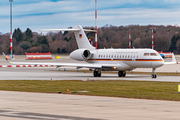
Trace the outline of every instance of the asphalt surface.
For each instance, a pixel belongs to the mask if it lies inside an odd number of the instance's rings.
[[[98,78],[99,77],[94,78],[92,73],[72,72],[65,72],[65,70],[72,70],[76,71],[76,68],[68,67],[57,68],[53,67],[48,68],[44,67],[42,68],[0,68],[0,80],[52,80],[50,79],[55,80],[131,80],[150,81],[157,81],[176,82],[180,82],[179,76],[157,76],[157,78],[156,79],[152,79],[150,75],[141,75],[131,74],[127,74],[126,78],[119,78],[116,71],[115,74],[103,74],[102,72],[102,77]],[[52,63],[56,62],[57,64],[58,62],[65,63],[86,63],[81,61],[76,61],[69,58],[69,56],[62,56],[61,59],[45,60],[26,60],[26,57],[24,56],[16,56],[16,59],[11,61],[16,62],[25,62]],[[174,65],[165,65],[159,68],[157,68],[156,72],[169,72],[176,73],[180,72],[180,64],[176,64]],[[150,72],[153,70],[151,69],[138,68],[132,71],[148,72]],[[0,65],[9,64],[5,60],[1,58],[0,61]],[[177,61],[180,61],[180,56],[176,56]],[[167,58],[169,59],[165,59],[165,61],[171,61],[171,58]],[[89,69],[84,69],[87,70]]]
[[[64,71],[64,69],[60,69],[60,71],[56,68],[0,68],[0,80],[81,80],[85,81],[90,80],[127,80],[146,81],[155,81],[174,82],[180,82],[180,76],[157,76],[157,78],[152,80],[151,75],[147,75],[131,74],[127,74],[126,77],[118,77],[117,72],[114,73],[116,74],[108,74],[102,73],[102,76],[100,77],[93,77],[93,73],[74,72],[72,72]],[[71,68],[70,68],[66,68],[66,70],[76,70]]]
[[[0,99],[0,118],[4,120],[15,120],[13,119],[24,120],[101,120],[120,120],[118,119],[127,120],[178,120],[180,117],[179,111],[180,109],[180,102],[168,101],[151,100],[135,99],[121,98],[107,97],[85,96],[75,95],[53,94],[37,93],[15,92],[0,91],[1,98]]]
[[[143,120],[170,120],[168,119],[177,120],[180,118],[179,109],[180,111],[180,102],[168,101],[153,100],[133,99],[122,98],[104,97],[88,96],[72,95],[54,94],[34,93],[18,92],[0,91],[0,119],[5,120],[69,120],[117,120],[121,119],[126,120],[136,120],[134,119]],[[64,69],[69,70],[76,70],[73,68],[54,68],[0,68],[0,80],[85,80],[129,80],[152,81],[180,82],[180,76],[159,76],[155,79],[153,79],[148,75],[143,75],[127,74],[126,78],[120,78],[115,74],[102,74],[102,77],[98,78],[94,78],[92,73],[72,72],[64,71]],[[180,72],[180,65],[168,65],[157,69],[157,72]],[[33,61],[28,61],[29,62],[78,62],[70,59],[68,56],[65,56],[61,59]],[[13,61],[19,62],[21,61],[28,62],[24,58],[20,58]],[[151,71],[151,69],[136,69],[138,70],[147,72]],[[0,59],[0,64],[8,64],[2,59]],[[171,61],[168,58],[167,61]]]

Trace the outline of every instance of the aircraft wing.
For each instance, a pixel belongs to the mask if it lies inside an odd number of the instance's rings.
[[[180,64],[180,62],[164,62],[164,65],[176,64]]]
[[[7,61],[8,62],[12,64],[19,65],[47,65],[51,66],[52,65],[58,67],[66,66],[70,67],[83,68],[95,68],[93,69],[100,68],[111,68],[115,69],[120,66],[123,67],[123,65],[117,64],[90,64],[86,63],[88,64],[73,63],[43,63],[29,62],[9,62],[8,58],[6,57],[4,53],[3,54],[4,56]]]
[[[73,63],[42,63],[28,62],[10,62],[11,64],[22,65],[51,65],[59,67],[66,66],[70,67],[85,68],[100,68],[103,66],[100,64],[87,64]]]
[[[173,52],[172,54],[172,61],[170,62],[164,62],[165,65],[174,64],[180,64],[180,62],[177,62],[175,57]]]
[[[104,68],[102,67],[112,68],[117,66],[117,64],[90,64],[86,63],[88,64],[73,63],[42,63],[28,62],[10,62],[11,64],[20,65],[52,65],[58,67],[66,66],[70,67],[85,68]]]

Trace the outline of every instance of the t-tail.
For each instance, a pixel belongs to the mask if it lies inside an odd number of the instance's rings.
[[[88,40],[88,39],[84,31],[92,32],[96,32],[93,30],[84,29],[79,25],[71,29],[51,29],[39,30],[42,31],[73,31],[75,35],[76,41],[79,49],[86,48],[84,49],[95,50],[95,47],[92,46]]]

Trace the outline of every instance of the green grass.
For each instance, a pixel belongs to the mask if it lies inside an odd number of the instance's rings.
[[[3,80],[5,81],[0,81],[0,90],[11,91],[35,92],[46,93],[56,93],[61,91],[64,94],[71,94],[86,95],[101,96],[118,97],[131,98],[146,99],[161,100],[180,101],[180,95],[178,92],[178,84],[180,84],[180,83],[166,82],[151,82],[131,81],[110,81],[112,80],[106,81],[85,81],[87,82],[79,81],[48,81],[28,80]],[[83,93],[70,93],[73,91],[89,91],[91,92]],[[67,89],[69,89],[69,92],[66,92]]]

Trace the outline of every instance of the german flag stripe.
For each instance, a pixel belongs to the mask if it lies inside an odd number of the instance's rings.
[[[114,60],[110,59],[90,59],[86,61],[132,61],[132,59],[112,59]],[[137,59],[134,61],[143,61],[156,62],[163,62],[163,60],[159,59]]]

